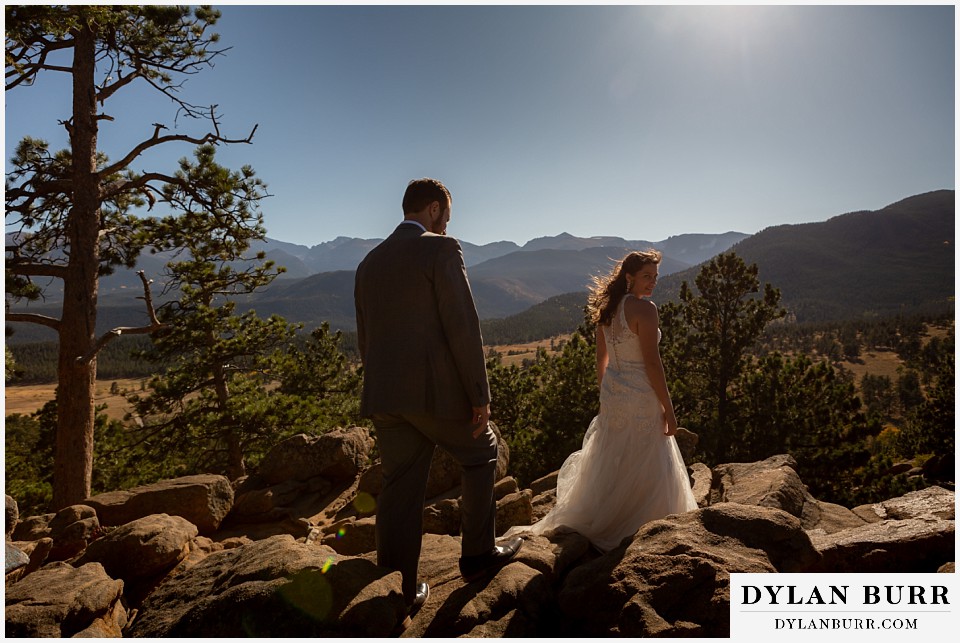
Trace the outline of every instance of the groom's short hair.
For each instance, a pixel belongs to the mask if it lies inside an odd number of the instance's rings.
[[[440,181],[429,178],[423,178],[410,181],[405,192],[402,203],[404,215],[421,211],[436,200],[443,208],[451,203],[451,197],[449,191]]]

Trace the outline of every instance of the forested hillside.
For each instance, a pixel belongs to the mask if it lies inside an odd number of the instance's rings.
[[[921,312],[938,314],[953,311],[955,292],[955,194],[953,190],[941,190],[908,198],[879,210],[844,214],[819,223],[777,226],[765,229],[733,246],[732,250],[748,262],[759,265],[761,281],[774,283],[781,291],[785,308],[798,321],[837,320]],[[676,300],[682,281],[692,281],[698,269],[692,268],[663,278],[656,297],[659,301]]]

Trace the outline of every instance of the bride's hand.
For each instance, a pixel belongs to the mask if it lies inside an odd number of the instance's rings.
[[[674,414],[668,413],[665,417],[665,423],[664,434],[667,436],[673,436],[677,433],[678,423]]]

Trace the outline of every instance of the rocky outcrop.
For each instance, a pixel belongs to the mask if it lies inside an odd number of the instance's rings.
[[[99,563],[92,563],[76,568],[66,563],[58,562],[49,565],[6,587],[5,597],[6,637],[119,636],[127,620],[127,613],[120,600],[124,583],[109,577]]]
[[[799,518],[805,530],[818,529],[830,533],[863,525],[865,521],[851,510],[836,504],[820,502],[809,493],[796,471],[797,463],[791,455],[776,455],[759,462],[723,464],[714,468],[710,503],[729,502],[779,508]]]
[[[105,493],[87,499],[83,502],[94,509],[102,525],[117,526],[154,514],[164,514],[180,516],[197,526],[201,535],[215,532],[232,507],[234,494],[229,481],[224,476],[203,474],[162,481],[128,490]]]
[[[617,549],[570,572],[560,591],[559,603],[568,621],[566,631],[577,636],[676,637],[729,637],[729,573],[799,572],[820,558],[797,518],[779,509],[725,503],[648,523]]]
[[[346,429],[336,429],[318,436],[302,434],[294,436],[280,443],[266,455],[260,465],[260,474],[268,485],[275,485],[289,481],[303,481],[318,476],[331,480],[352,480],[365,465],[374,442],[367,430],[361,427],[353,427]]]
[[[350,636],[387,637],[404,618],[405,608],[400,587],[400,575],[378,567],[368,560],[342,557],[326,546],[300,543],[287,535],[280,535],[214,554],[163,584],[147,600],[126,635],[142,637],[309,637]]]
[[[688,468],[699,509],[648,523],[612,551],[601,555],[580,534],[562,529],[540,536],[530,536],[517,558],[488,580],[466,584],[459,575],[460,536],[459,484],[442,463],[433,474],[440,492],[426,501],[420,576],[432,586],[429,602],[406,624],[399,574],[376,566],[376,462],[359,464],[363,438],[358,432],[346,431],[327,443],[340,455],[315,458],[355,468],[354,476],[340,480],[337,465],[306,477],[297,466],[288,470],[293,477],[271,484],[259,473],[235,482],[234,510],[206,535],[180,511],[135,516],[146,507],[178,504],[156,489],[187,489],[197,481],[181,479],[126,492],[124,503],[86,502],[46,516],[28,517],[12,527],[9,558],[17,567],[7,573],[7,634],[18,636],[88,636],[206,637],[210,636],[467,637],[651,636],[720,637],[729,636],[729,574],[739,572],[869,572],[948,571],[954,567],[954,493],[938,486],[851,510],[812,498],[796,474],[796,463],[788,455],[710,468],[696,462]],[[556,502],[556,472],[521,488],[513,478],[501,476],[495,488],[498,532],[537,520]],[[210,489],[222,484],[209,475],[211,487],[199,494],[208,510],[194,512],[211,526]],[[118,525],[119,505],[134,517]],[[153,500],[130,500],[143,492]]]

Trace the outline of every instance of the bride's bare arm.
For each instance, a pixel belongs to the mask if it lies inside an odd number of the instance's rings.
[[[655,304],[647,300],[634,299],[627,301],[628,307],[626,311],[629,324],[639,338],[645,366],[649,381],[657,396],[663,408],[665,417],[665,435],[675,435],[677,427],[677,422],[671,398],[669,393],[658,345],[659,314]]]
[[[602,326],[597,323],[596,332],[596,350],[597,374],[598,384],[602,384],[602,379],[608,363],[608,356]]]

